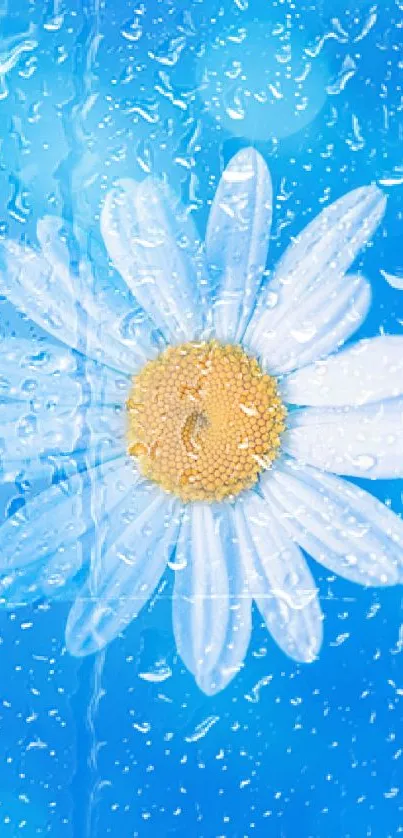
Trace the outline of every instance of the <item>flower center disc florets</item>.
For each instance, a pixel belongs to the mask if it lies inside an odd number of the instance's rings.
[[[187,343],[166,349],[156,360],[148,362],[134,380],[128,403],[128,452],[137,458],[140,471],[167,491],[175,494],[185,501],[215,501],[234,496],[255,483],[260,471],[269,467],[276,456],[284,426],[285,410],[279,397],[275,379],[263,373],[257,361],[246,354],[240,347],[210,341]]]

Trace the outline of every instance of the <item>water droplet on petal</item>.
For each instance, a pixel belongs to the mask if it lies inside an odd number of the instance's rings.
[[[366,472],[373,468],[376,464],[377,460],[374,456],[367,454],[361,454],[351,460],[352,464],[360,470]]]
[[[314,324],[306,324],[305,326],[298,329],[293,329],[289,331],[291,335],[297,342],[302,344],[309,343],[315,336],[317,329]]]
[[[17,433],[19,437],[23,438],[27,438],[33,435],[37,432],[37,419],[35,415],[27,415],[24,417],[22,417],[17,426]]]

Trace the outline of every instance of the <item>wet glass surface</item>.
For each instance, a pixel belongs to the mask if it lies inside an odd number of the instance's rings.
[[[161,177],[181,199],[203,239],[209,210],[222,170],[237,151],[252,144],[264,157],[273,179],[273,218],[268,267],[271,271],[288,244],[322,209],[348,191],[375,182],[388,197],[387,210],[371,246],[361,252],[354,265],[372,284],[372,307],[353,339],[403,333],[401,46],[403,7],[398,1],[322,0],[312,3],[232,1],[220,3],[101,0],[0,0],[0,238],[38,247],[37,221],[46,216],[61,216],[70,267],[76,275],[80,259],[92,266],[91,289],[98,304],[95,321],[112,310],[124,339],[135,341],[143,315],[135,306],[129,319],[124,320],[125,283],[110,265],[100,232],[100,213],[107,193],[123,178]],[[84,838],[163,836],[313,838],[398,835],[402,831],[401,778],[403,708],[401,587],[365,588],[346,581],[309,560],[325,616],[323,646],[318,662],[301,665],[286,657],[270,637],[255,608],[252,637],[243,669],[223,691],[210,698],[200,690],[177,654],[171,619],[172,568],[168,567],[148,605],[115,641],[97,655],[76,659],[65,649],[65,627],[72,600],[82,582],[79,556],[74,584],[54,599],[19,587],[2,589],[4,605],[0,612],[0,835]],[[71,512],[75,523],[88,515],[106,538],[103,485],[89,483],[97,501],[87,504],[84,443],[59,463],[51,405],[60,395],[55,383],[47,394],[46,418],[35,404],[38,354],[47,331],[13,306],[0,291],[0,353],[10,337],[24,338],[34,348],[24,383],[28,396],[8,415],[0,432],[3,480],[0,488],[3,519],[8,520],[42,491],[69,474],[80,481],[82,505]],[[82,311],[71,382],[62,392],[76,441],[92,439],[97,462],[108,462],[116,431],[98,426],[90,411],[76,427],[72,417],[96,378],[93,369],[79,360],[91,329]],[[400,514],[402,506],[402,480],[369,480],[365,458],[361,475],[352,479]],[[40,465],[15,464],[11,447],[32,436],[35,451],[45,432],[48,438]],[[82,549],[96,562],[96,547],[84,540]],[[11,382],[0,380],[4,400]],[[36,548],[29,533],[27,550]],[[33,563],[33,580],[41,568]]]

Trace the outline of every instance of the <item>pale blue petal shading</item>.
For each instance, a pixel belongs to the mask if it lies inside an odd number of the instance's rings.
[[[79,452],[93,452],[92,464],[97,451],[105,460],[124,454],[126,449],[126,418],[125,403],[130,391],[131,380],[126,376],[90,360],[85,360],[77,353],[46,339],[34,340],[7,338],[2,341],[0,356],[0,466],[2,479],[12,480],[22,468],[28,471],[30,480],[52,470],[47,465],[49,458],[57,458]]]
[[[382,503],[367,492],[348,482],[306,466],[301,470],[292,461],[263,476],[261,483],[262,490],[268,502],[272,505],[274,513],[298,544],[319,562],[331,571],[351,581],[365,585],[392,585],[403,580],[403,521]]]
[[[335,281],[332,290],[325,286],[317,289],[314,294],[310,295],[291,313],[285,316],[284,321],[270,334],[266,333],[261,358],[262,364],[269,372],[279,375],[303,366],[323,357],[336,350],[352,335],[365,319],[370,308],[371,289],[369,284],[363,276],[347,274]]]
[[[359,341],[350,347],[324,360],[301,369],[285,377],[281,384],[282,395],[288,403],[303,405],[322,406],[357,406],[403,396],[403,335],[381,335],[373,338]]]
[[[90,330],[89,338],[89,346],[91,350],[91,332],[95,331],[100,340],[104,340],[107,352],[111,353],[111,347],[119,353],[119,366],[113,363],[113,359],[104,362],[130,373],[137,371],[135,360],[139,356],[144,361],[155,356],[165,345],[160,334],[156,332],[144,311],[140,310],[136,301],[127,288],[125,294],[115,285],[113,277],[108,277],[106,284],[97,282],[89,260],[83,256],[75,267],[78,276],[72,275],[69,251],[67,241],[72,232],[62,219],[55,216],[46,216],[37,223],[37,236],[41,245],[42,253],[50,265],[52,265],[66,286],[71,289],[87,319]],[[84,240],[81,244],[81,251],[85,253]],[[120,346],[124,349],[122,355]],[[94,353],[88,353],[92,358]]]
[[[160,580],[175,545],[180,523],[181,506],[179,502],[160,491],[146,481],[142,481],[130,491],[118,512],[119,526],[112,535],[109,530],[104,547],[92,567],[88,581],[80,592],[70,612],[66,629],[66,645],[72,655],[82,656],[94,653],[110,642],[133,621],[152,595]]]
[[[114,369],[121,370],[130,374],[141,368],[147,359],[158,352],[152,340],[146,341],[146,351],[142,340],[137,342],[132,340],[129,346],[121,338],[112,332],[116,325],[113,312],[101,308],[94,296],[86,291],[87,282],[84,277],[71,274],[66,279],[66,272],[63,266],[50,264],[43,256],[31,248],[23,246],[12,240],[4,240],[0,247],[0,292],[24,314],[55,338],[95,360],[106,364]],[[147,326],[141,324],[137,332],[143,336]]]
[[[179,653],[187,668],[199,679],[214,668],[217,663],[225,639],[229,615],[229,591],[228,572],[218,528],[209,505],[196,502],[188,507],[180,532],[176,554],[176,564],[182,567],[176,570],[173,606],[173,621],[175,638]]]
[[[61,405],[44,407],[22,402],[0,402],[0,464],[2,472],[6,473],[23,464],[33,467],[35,462],[40,472],[41,458],[56,458],[77,452],[89,452],[99,450],[105,459],[111,459],[118,456],[124,456],[126,452],[126,413],[124,408],[85,407],[81,410],[74,407],[65,407]]]
[[[132,487],[138,478],[132,458],[120,458],[98,466],[90,471],[77,474],[45,490],[30,500],[0,527],[0,570],[6,571],[24,566],[62,551],[66,546],[78,539],[94,527],[94,516],[103,518],[116,506]]]
[[[237,532],[240,554],[243,561],[251,595],[256,603],[269,631],[280,648],[288,655],[297,661],[310,662],[314,660],[322,644],[322,616],[314,580],[299,548],[291,539],[266,502],[256,492],[248,492],[235,507]]]
[[[45,215],[37,221],[36,229],[37,237],[42,255],[49,265],[53,266],[65,287],[69,287],[71,280],[71,275],[70,256],[68,246],[68,239],[73,237],[74,233],[69,224],[67,227],[64,219],[58,216]]]
[[[131,379],[125,375],[89,360],[84,361],[81,356],[64,346],[60,346],[49,340],[24,339],[17,337],[9,337],[0,342],[0,399],[34,403],[51,408],[80,406],[85,399],[90,405],[119,406],[124,404],[131,386]]]
[[[403,476],[403,397],[356,408],[306,408],[291,412],[287,420],[288,428],[282,438],[283,449],[290,454],[302,465],[306,463],[332,473],[365,478],[391,479]]]
[[[214,197],[209,217],[206,236],[206,254],[209,269],[219,287],[213,313],[215,337],[225,342],[240,342],[254,307],[263,272],[266,265],[270,234],[272,213],[272,185],[269,171],[261,155],[251,147],[236,153],[224,171]]]
[[[175,557],[175,583],[173,599],[173,626],[178,651],[187,668],[194,674],[198,686],[209,696],[223,690],[241,668],[248,648],[251,630],[251,602],[244,569],[237,553],[234,518],[234,512],[229,504],[209,504],[197,503],[188,507],[182,524]]]
[[[198,289],[199,281],[208,282],[201,258],[200,249],[193,226],[184,209],[177,205],[166,187],[149,178],[141,183],[129,179],[120,181],[107,195],[101,216],[101,230],[110,258],[135,297],[168,341],[175,344],[195,338],[200,332],[202,325],[202,314]]]
[[[366,313],[368,302],[368,289],[355,276],[357,301],[349,314],[347,287],[352,294],[351,279],[346,279],[344,275],[365,243],[371,238],[384,212],[386,200],[381,191],[372,185],[352,191],[322,211],[295,240],[280,260],[272,278],[258,303],[245,335],[245,345],[262,359],[268,368],[276,372],[287,372],[302,365],[296,353],[295,338],[300,342],[300,352],[304,363],[314,360],[313,345],[326,315],[326,300],[328,300],[330,327],[335,329],[333,337],[334,345],[330,348],[328,344],[320,353],[337,348],[360,324]],[[336,325],[337,317],[343,317],[345,333],[344,337]],[[271,357],[277,346],[281,348],[278,364]],[[339,307],[336,299],[339,294],[343,297]],[[287,341],[291,334],[291,341],[288,348]]]
[[[26,605],[43,598],[50,599],[57,599],[69,597],[73,599],[78,586],[72,582],[80,570],[83,564],[83,544],[78,540],[62,546],[52,555],[43,560],[35,561],[31,564],[11,571],[0,577],[0,604],[9,608]]]

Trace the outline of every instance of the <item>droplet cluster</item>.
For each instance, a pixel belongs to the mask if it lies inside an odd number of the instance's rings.
[[[221,344],[215,341],[188,343],[166,349],[158,358],[147,363],[139,374],[134,377],[132,389],[128,402],[128,450],[137,460],[142,474],[185,501],[216,501],[232,497],[255,483],[260,472],[270,466],[279,451],[281,433],[284,429],[285,410],[278,393],[276,380],[262,371],[257,361],[249,356],[238,346]]]

